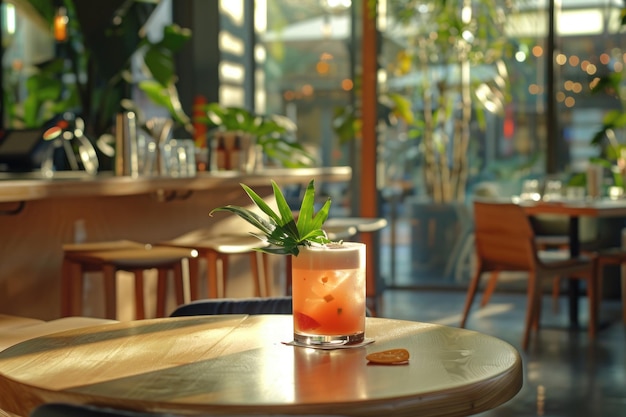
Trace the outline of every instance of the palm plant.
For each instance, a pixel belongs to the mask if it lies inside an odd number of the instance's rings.
[[[496,113],[503,111],[503,106],[507,99],[507,73],[504,58],[509,50],[504,30],[506,12],[500,2],[493,0],[440,0],[412,1],[390,1],[390,15],[398,17],[397,25],[403,34],[399,48],[394,60],[388,64],[388,69],[395,79],[390,81],[390,87],[402,92],[412,101],[414,120],[409,120],[410,135],[420,141],[423,161],[423,174],[426,191],[433,202],[464,202],[469,172],[469,154],[472,122],[476,121],[482,129],[486,124],[485,111]]]
[[[262,198],[249,187],[244,184],[240,184],[254,204],[269,217],[265,218],[253,211],[240,206],[229,205],[216,208],[211,211],[210,215],[222,211],[229,212],[237,215],[258,229],[260,233],[252,233],[261,240],[266,241],[271,245],[257,249],[266,253],[298,256],[300,246],[310,246],[314,244],[326,244],[331,242],[322,228],[328,216],[331,200],[327,200],[316,214],[314,210],[315,196],[314,180],[311,180],[306,188],[298,216],[297,221],[279,186],[275,182],[271,181],[278,212],[274,211]]]
[[[196,118],[198,122],[206,124],[209,129],[225,131],[246,133],[255,138],[257,144],[263,149],[263,153],[283,166],[292,168],[311,166],[315,164],[315,159],[300,143],[290,140],[289,136],[294,134],[296,130],[296,124],[284,115],[257,115],[243,108],[222,105],[218,103],[210,103],[202,106],[204,115]]]

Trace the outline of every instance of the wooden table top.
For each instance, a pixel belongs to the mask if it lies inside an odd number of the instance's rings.
[[[626,216],[626,199],[615,199],[602,198],[593,200],[565,200],[550,202],[539,201],[535,202],[520,201],[519,204],[524,208],[527,213],[532,215],[541,214],[559,214],[571,216],[608,217],[619,217]]]
[[[491,336],[463,329],[425,323],[377,318],[367,318],[366,337],[376,340],[366,347],[334,350],[318,350],[289,346],[281,342],[292,341],[292,315],[228,315],[172,318],[122,322],[72,330],[28,340],[0,352],[0,408],[25,417],[37,405],[47,402],[88,403],[153,412],[167,412],[184,415],[213,414],[328,414],[352,416],[466,416],[494,408],[512,398],[521,388],[523,380],[522,363],[517,350],[507,343]],[[407,365],[368,365],[365,354],[392,348],[406,348],[411,356]]]

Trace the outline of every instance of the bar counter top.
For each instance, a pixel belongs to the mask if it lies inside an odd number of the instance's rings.
[[[38,173],[0,173],[0,202],[19,202],[64,197],[119,196],[159,193],[170,191],[190,191],[237,187],[240,182],[252,187],[257,186],[268,185],[271,179],[280,180],[281,185],[306,183],[311,179],[330,182],[349,181],[351,177],[351,167],[343,167],[295,168],[272,168],[246,173],[232,171],[202,172],[193,177],[176,178],[168,177],[145,177],[115,176],[111,173],[107,172],[92,176],[79,172],[65,171],[56,173],[53,178],[46,178]]]

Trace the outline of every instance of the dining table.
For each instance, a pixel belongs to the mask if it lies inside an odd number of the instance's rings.
[[[574,258],[580,256],[580,217],[605,218],[626,218],[626,198],[615,198],[601,197],[597,198],[569,199],[565,198],[549,201],[520,200],[514,198],[514,201],[520,204],[528,215],[533,216],[545,214],[561,215],[569,217],[568,236],[570,257]],[[569,321],[572,328],[579,328],[579,305],[580,285],[579,280],[569,279],[568,297]]]
[[[0,352],[0,409],[25,417],[37,406],[46,403],[88,404],[136,411],[182,415],[311,415],[374,416],[468,416],[498,407],[513,398],[523,386],[522,361],[518,351],[508,343],[493,336],[469,330],[429,323],[374,317],[366,318],[366,344],[323,349],[293,345],[293,317],[289,315],[231,315],[176,317],[119,322],[65,331],[24,341]],[[408,360],[387,364],[370,362],[367,355],[393,349],[405,349],[409,355]]]

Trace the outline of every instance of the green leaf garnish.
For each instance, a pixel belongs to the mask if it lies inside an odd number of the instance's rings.
[[[249,187],[244,184],[240,184],[251,200],[268,218],[264,218],[255,212],[244,207],[228,205],[215,208],[208,214],[212,216],[214,212],[226,211],[237,215],[258,229],[261,233],[252,233],[255,237],[267,242],[269,246],[257,249],[264,252],[272,254],[289,254],[298,255],[300,246],[309,246],[313,243],[322,244],[331,243],[322,227],[328,216],[331,202],[329,198],[316,214],[314,209],[315,197],[314,179],[310,181],[306,189],[299,212],[297,222],[279,186],[272,180],[271,185],[278,210],[278,214],[255,192]]]

